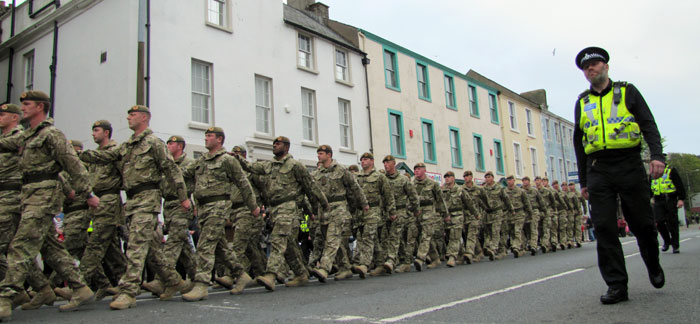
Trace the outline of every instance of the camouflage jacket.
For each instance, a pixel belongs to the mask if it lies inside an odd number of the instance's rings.
[[[532,215],[532,207],[529,199],[525,191],[520,188],[514,185],[513,188],[505,188],[505,193],[509,196],[514,212],[525,211],[527,214]]]
[[[244,170],[244,172],[251,186],[258,206],[267,205],[263,190],[265,189],[267,184],[266,176],[256,175],[251,173]],[[243,194],[237,185],[232,185],[231,198],[232,205],[234,209],[241,206],[245,206],[245,199]]]
[[[388,216],[396,215],[396,207],[394,193],[387,177],[373,168],[368,172],[362,170],[356,175],[357,181],[363,190],[369,206],[374,207],[381,206],[385,215]]]
[[[472,182],[472,186],[467,186],[466,182],[463,186],[463,189],[468,193],[469,193],[472,199],[475,203],[475,207],[482,213],[489,209],[489,205],[488,198],[483,187],[478,186]]]
[[[491,185],[484,184],[482,188],[483,188],[488,198],[489,205],[489,209],[486,211],[490,213],[497,211],[502,210],[510,212],[514,211],[511,201],[509,197],[505,192],[505,188],[496,182],[495,182]]]
[[[335,202],[347,202],[349,198],[357,206],[364,206],[368,205],[367,199],[364,194],[360,186],[351,172],[333,160],[328,168],[321,166],[311,174],[330,203]]]
[[[176,159],[174,158],[175,163],[183,174],[183,179],[184,179],[187,192],[187,196],[190,197],[193,193],[195,188],[194,179],[193,177],[184,177],[184,172],[191,164],[195,163],[195,161],[187,157],[185,152],[181,156]],[[175,184],[171,178],[167,178],[163,177],[161,184],[161,189],[163,196],[166,201],[174,200],[178,200],[177,192],[177,188]]]
[[[549,188],[542,186],[536,189],[538,190],[538,191],[542,197],[545,204],[545,208],[548,209],[555,209],[556,204],[555,199],[553,192]]]
[[[393,174],[385,174],[392,188],[397,211],[403,209],[407,209],[412,213],[418,212],[418,207],[419,199],[415,187],[407,177],[397,172]]]
[[[61,171],[59,174],[59,179],[62,185],[63,194],[66,196],[63,207],[64,209],[64,213],[68,213],[67,209],[71,207],[84,207],[82,209],[87,209],[87,203],[86,194],[88,193],[74,191],[73,184],[73,180],[67,172]],[[72,199],[69,199],[70,194],[74,192],[76,196]]]
[[[588,203],[586,199],[584,198],[580,192],[576,192],[579,202],[582,206],[584,215],[588,213]]]
[[[448,187],[444,185],[442,187],[443,196],[449,213],[454,216],[460,216],[464,215],[465,219],[472,220],[480,215],[475,207],[475,203],[472,199],[470,194],[460,186],[453,184],[452,186]]]
[[[541,194],[539,190],[531,186],[527,188],[521,188],[524,190],[528,197],[533,210],[538,210],[544,213],[546,212],[547,204]]]
[[[20,200],[19,193],[22,181],[21,173],[19,167],[19,163],[20,157],[16,151],[2,151],[0,154],[0,185],[9,187],[15,187],[15,189],[10,189],[0,190],[0,213],[11,213],[16,214],[20,213]],[[17,126],[6,134],[0,134],[0,139],[15,137],[20,136],[23,128],[21,126]]]
[[[116,162],[111,162],[109,163],[88,163],[87,166],[91,182],[93,185],[93,189],[98,196],[103,192],[114,190],[120,190],[122,187],[122,178]],[[104,146],[97,149],[97,150],[112,151],[116,150],[118,146],[116,142],[110,139],[109,143]]]
[[[565,194],[562,190],[559,190],[552,188],[553,194],[555,197],[555,207],[557,211],[568,210],[570,209],[569,201],[566,196],[566,192]]]
[[[425,214],[426,209],[439,213],[445,219],[448,215],[448,211],[442,191],[438,183],[430,178],[427,178],[420,180],[414,177],[413,182],[419,197],[421,209],[423,212],[423,216],[430,216]]]
[[[231,192],[231,183],[233,183],[238,187],[246,205],[250,210],[254,210],[257,206],[255,196],[251,186],[237,159],[227,154],[225,149],[221,148],[213,153],[206,153],[194,162],[188,165],[183,172],[184,179],[194,178],[194,196],[195,200],[222,195],[226,195],[230,200]]]

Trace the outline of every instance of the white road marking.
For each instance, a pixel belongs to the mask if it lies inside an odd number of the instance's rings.
[[[634,253],[626,256],[623,258],[627,258],[641,254],[638,252],[636,253]]]
[[[629,241],[621,243],[621,245],[624,245],[633,243],[636,241]]]
[[[341,316],[343,317],[336,318],[335,321],[345,322],[350,321],[362,320],[366,318],[362,316]]]
[[[227,306],[209,305],[205,305],[199,304],[200,305],[195,305],[196,307],[209,308],[219,309],[230,310],[238,310],[241,308],[237,307]]]
[[[693,239],[691,238],[685,238],[687,239],[680,240],[679,243],[682,242],[683,242]],[[700,239],[700,236],[698,236],[699,237]]]
[[[583,271],[583,268],[578,268],[573,270],[572,270],[535,280],[494,291],[473,297],[423,309],[397,316],[379,320],[378,323],[388,323],[395,322],[444,309],[467,303],[475,301],[514,290],[531,285],[572,274]]]

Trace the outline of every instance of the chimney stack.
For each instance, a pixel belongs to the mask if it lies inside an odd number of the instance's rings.
[[[324,24],[328,22],[329,16],[329,6],[319,2],[318,3],[314,0],[288,0],[287,3],[290,6],[294,8],[305,12],[309,15],[315,18],[320,22]]]

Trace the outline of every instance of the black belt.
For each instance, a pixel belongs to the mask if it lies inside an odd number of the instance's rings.
[[[48,174],[44,173],[46,174],[23,174],[22,179],[22,183],[26,185],[27,184],[28,184],[45,181],[48,180],[58,180],[58,173]]]
[[[433,203],[435,202],[427,200],[429,201],[421,201],[420,204],[421,208],[423,206],[428,206],[433,205]]]
[[[243,202],[236,202],[232,203],[232,208],[233,210],[243,207],[244,207],[247,205]]]
[[[120,193],[120,189],[118,188],[112,188],[114,189],[110,189],[99,191],[95,191],[94,194],[95,196],[100,197],[101,197],[108,194],[118,194]]]
[[[72,212],[83,210],[87,210],[88,209],[88,205],[86,204],[81,204],[79,205],[75,205],[67,207],[64,208],[63,211],[64,214],[68,214]]]
[[[396,205],[396,210],[399,210],[407,208],[407,205],[405,204],[401,204],[403,205]]]
[[[450,213],[455,212],[463,211],[463,208],[459,207],[461,208],[450,208],[449,211]]]
[[[175,195],[168,195],[170,196],[165,196],[164,198],[165,202],[168,202],[178,200],[179,197]]]
[[[328,203],[343,201],[345,201],[347,198],[344,196],[335,196],[327,199],[328,201]]]
[[[380,206],[380,202],[372,202],[368,203],[369,207],[378,207]]]
[[[22,186],[21,183],[15,182],[17,183],[0,183],[0,191],[20,191]]]
[[[127,198],[130,199],[136,195],[144,191],[151,190],[160,189],[160,184],[158,183],[144,183],[136,186],[130,189],[126,190]]]
[[[295,197],[286,197],[284,198],[279,199],[275,200],[271,200],[270,202],[270,206],[272,207],[275,207],[287,202],[292,201],[293,201],[297,198]]]
[[[197,201],[199,205],[204,205],[209,203],[227,200],[230,200],[230,195],[224,195],[226,194],[222,195],[218,195],[199,198],[198,197]]]

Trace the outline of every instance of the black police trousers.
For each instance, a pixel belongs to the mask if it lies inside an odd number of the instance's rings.
[[[675,250],[679,249],[679,231],[678,208],[676,207],[678,200],[674,198],[666,200],[664,196],[655,196],[655,202],[653,207],[658,231],[660,235],[663,239],[665,244],[671,245]]]
[[[624,157],[616,157],[610,160],[606,159],[593,159],[589,157],[587,162],[587,186],[591,208],[590,212],[596,235],[599,269],[605,282],[609,287],[622,289],[627,289],[628,278],[622,246],[618,238],[617,217],[618,204],[617,199],[619,195],[623,215],[631,231],[636,237],[641,256],[647,268],[655,271],[659,266],[659,255],[657,233],[650,201],[649,180],[639,154],[631,154]]]

